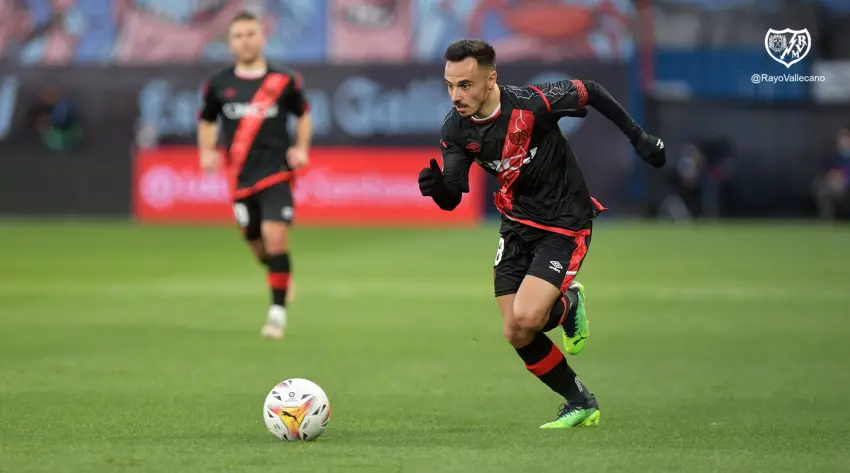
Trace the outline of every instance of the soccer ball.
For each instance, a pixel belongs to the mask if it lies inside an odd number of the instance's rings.
[[[329,420],[331,411],[328,398],[324,391],[316,384],[309,380],[298,378],[292,378],[284,381],[276,385],[270,392],[265,400],[263,410],[263,417],[268,430],[279,439],[283,441],[313,441],[324,433]]]

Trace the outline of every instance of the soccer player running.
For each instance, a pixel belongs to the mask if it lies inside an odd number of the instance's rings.
[[[198,143],[201,168],[214,172],[222,163],[217,147],[219,129],[216,121],[221,118],[221,130],[228,150],[226,164],[233,192],[235,218],[254,255],[267,269],[272,302],[261,334],[267,338],[279,339],[283,337],[287,319],[286,306],[291,270],[288,242],[288,230],[293,218],[292,171],[307,164],[311,135],[311,123],[308,104],[302,90],[302,78],[297,72],[272,66],[262,56],[264,38],[260,21],[252,13],[240,13],[230,24],[228,34],[229,44],[236,63],[214,75],[207,83],[198,128]],[[297,116],[295,143],[291,142],[287,127],[288,114]]]
[[[423,196],[430,196],[442,210],[452,211],[461,201],[462,193],[469,192],[468,171],[474,161],[499,180],[502,189],[495,195],[495,204],[503,217],[494,267],[494,291],[503,319],[503,334],[532,373],[565,400],[555,419],[540,428],[563,428],[597,425],[601,416],[595,396],[583,385],[559,348],[544,333],[562,326],[565,351],[574,356],[582,351],[589,335],[584,287],[574,279],[586,255],[591,239],[592,220],[605,208],[590,195],[575,157],[558,126],[558,119],[567,116],[584,117],[589,104],[616,125],[627,136],[642,159],[658,169],[666,162],[663,141],[646,133],[600,84],[587,80],[572,80],[521,87],[497,84],[495,49],[484,41],[462,40],[452,43],[446,51],[445,82],[454,107],[445,118],[442,129],[442,170],[435,159],[419,173],[419,186]]]

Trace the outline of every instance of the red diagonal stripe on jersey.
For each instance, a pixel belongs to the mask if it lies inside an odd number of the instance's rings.
[[[519,176],[520,171],[528,154],[534,123],[534,116],[531,111],[514,109],[511,114],[507,133],[505,137],[501,160],[497,173],[497,177],[501,185],[501,189],[495,198],[495,205],[500,211],[504,212],[512,209],[513,203],[513,184]]]
[[[257,113],[241,118],[234,135],[230,150],[230,166],[232,186],[235,191],[238,181],[238,177],[247,158],[250,149],[259,131],[265,120],[265,110],[274,105],[283,92],[290,80],[289,76],[278,73],[270,73],[265,78],[251,100],[251,104]]]

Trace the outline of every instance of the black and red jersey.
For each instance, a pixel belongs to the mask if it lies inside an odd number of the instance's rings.
[[[501,189],[495,196],[495,206],[502,213],[503,226],[519,224],[570,235],[587,228],[593,218],[604,209],[590,194],[574,154],[558,126],[559,119],[585,106],[588,101],[587,91],[582,81],[574,80],[520,87],[500,85],[500,106],[491,116],[483,119],[463,118],[453,109],[444,120],[441,143],[444,179],[448,185],[463,192],[469,192],[468,175],[471,164],[475,162],[498,179]]]
[[[286,153],[292,142],[288,129],[288,116],[292,114],[299,117],[309,110],[309,106],[302,89],[302,78],[297,72],[269,65],[265,74],[249,77],[239,75],[233,65],[211,77],[205,88],[200,119],[211,122],[221,119],[220,129],[227,151],[228,165],[235,190],[234,198],[241,198],[290,178],[290,171],[286,159]]]

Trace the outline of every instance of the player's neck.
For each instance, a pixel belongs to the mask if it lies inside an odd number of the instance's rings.
[[[261,57],[249,62],[237,62],[235,65],[235,73],[238,77],[245,78],[256,78],[264,76],[266,74],[268,67],[266,60]]]
[[[487,120],[497,113],[500,108],[500,89],[496,83],[493,91],[489,94],[483,105],[479,108],[478,112],[473,115],[473,119],[477,121]]]

